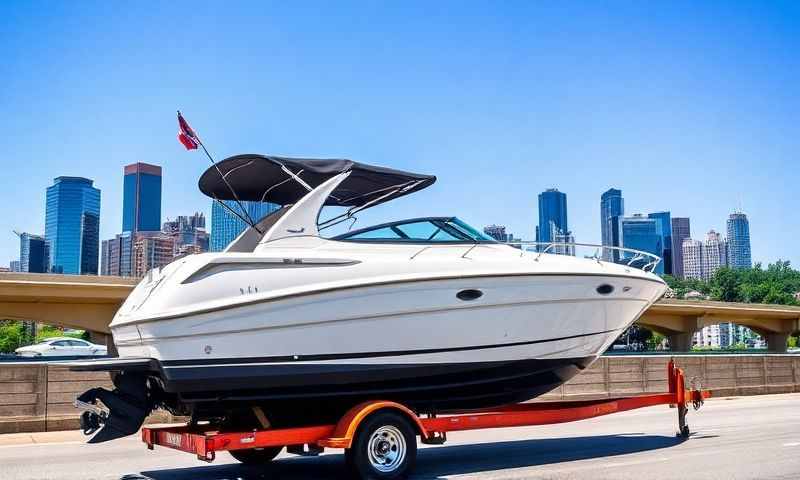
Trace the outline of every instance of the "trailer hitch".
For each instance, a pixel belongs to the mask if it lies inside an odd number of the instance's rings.
[[[100,443],[136,433],[143,423],[145,418],[152,410],[154,405],[149,396],[146,377],[141,375],[121,373],[114,378],[114,384],[116,388],[112,391],[102,388],[93,388],[80,395],[75,402],[75,406],[83,411],[80,418],[80,425],[84,434],[91,435],[97,432],[87,443]],[[103,409],[97,403],[98,399],[108,410]]]

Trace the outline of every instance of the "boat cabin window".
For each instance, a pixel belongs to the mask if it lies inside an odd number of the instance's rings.
[[[494,239],[471,227],[462,221],[454,217],[435,217],[400,221],[369,227],[340,235],[333,238],[334,240],[364,242],[405,243],[496,243]]]

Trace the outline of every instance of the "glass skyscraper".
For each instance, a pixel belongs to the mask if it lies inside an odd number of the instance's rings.
[[[556,236],[561,235],[569,235],[567,212],[567,199],[566,194],[553,188],[539,194],[538,198],[539,222],[537,232],[537,242],[548,243],[556,241]]]
[[[672,254],[672,236],[671,215],[669,211],[663,212],[650,213],[648,217],[656,220],[656,224],[657,232],[661,235],[662,253],[658,255],[663,259],[659,266],[663,267],[663,273],[672,275],[672,263],[673,259]]]
[[[683,257],[683,240],[691,237],[690,224],[690,219],[687,217],[673,217],[671,220],[672,236],[672,275],[677,278],[683,279],[685,277]]]
[[[654,254],[660,257],[663,253],[663,237],[658,219],[646,217],[640,214],[629,217],[623,217],[619,220],[623,247],[629,248]],[[664,261],[658,263],[658,265],[654,271],[656,274],[664,274]],[[630,253],[625,253],[620,262],[627,263],[634,255]],[[648,258],[645,262],[649,262]]]
[[[752,265],[749,226],[749,222],[746,215],[740,212],[735,212],[729,215],[727,222],[728,260],[730,268],[751,268]]]
[[[241,233],[245,230],[247,224],[216,201],[212,202],[210,249],[212,251],[221,251]],[[261,219],[270,213],[278,209],[278,205],[265,202],[260,202],[242,201],[243,205],[252,220],[257,223]],[[243,213],[235,201],[224,201],[227,206],[237,212]]]
[[[161,204],[162,182],[162,167],[143,163],[137,163],[124,166],[123,199],[123,223],[122,232],[157,231],[161,230]]]
[[[612,188],[602,194],[600,207],[601,211],[601,241],[602,245],[613,246],[620,246],[618,238],[615,241],[613,233],[614,227],[612,218],[616,217],[620,217],[624,215],[624,201],[621,190]],[[607,261],[612,261],[616,258],[612,250],[603,250],[603,259]]]
[[[24,232],[19,234],[20,242],[20,250],[19,271],[23,272],[38,273],[44,273],[48,271],[49,251],[46,240],[41,236]]]
[[[46,189],[45,238],[49,247],[49,271],[54,273],[77,274],[98,274],[99,237],[100,190],[94,187],[92,180],[80,177],[61,176],[54,179],[54,184]]]

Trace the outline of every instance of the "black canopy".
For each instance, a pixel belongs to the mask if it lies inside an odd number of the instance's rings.
[[[206,195],[219,200],[233,200],[234,196],[221,176],[220,171],[241,200],[270,202],[281,205],[294,204],[309,192],[307,188],[289,174],[284,167],[313,189],[339,173],[350,171],[350,176],[343,181],[328,198],[325,205],[340,206],[361,206],[376,200],[375,204],[384,202],[424,188],[435,182],[436,176],[422,175],[364,164],[344,159],[312,159],[290,158],[252,154],[243,154],[230,157],[217,163],[219,170],[212,166],[204,172],[199,181],[199,188]]]

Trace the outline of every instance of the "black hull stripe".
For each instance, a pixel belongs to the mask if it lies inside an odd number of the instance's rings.
[[[301,361],[312,361],[343,360],[386,357],[419,355],[503,348],[553,342],[612,333],[616,331],[612,329],[604,331],[560,337],[546,339],[498,344],[470,346],[445,348],[370,352],[331,354],[287,355],[282,356],[212,359],[164,360],[160,362],[164,367],[197,366],[228,364],[268,363],[289,363]]]

